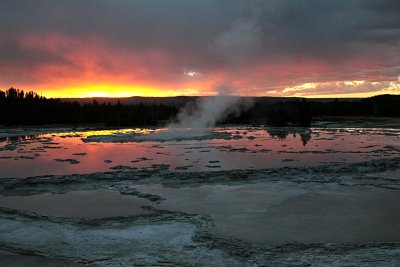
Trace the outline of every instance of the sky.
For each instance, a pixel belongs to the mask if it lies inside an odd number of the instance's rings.
[[[230,0],[32,0],[1,0],[0,5],[0,89],[4,90],[11,87],[35,91],[47,97],[90,97],[163,96],[233,94],[243,96],[355,97],[364,97],[387,93],[400,94],[400,1],[396,0]]]

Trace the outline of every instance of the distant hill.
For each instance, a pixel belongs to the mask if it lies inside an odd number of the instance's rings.
[[[121,98],[103,97],[79,98],[61,98],[60,100],[68,102],[89,103],[96,101],[100,104],[105,103],[115,104],[119,102],[119,103],[124,104],[162,104],[170,106],[178,107],[178,108],[183,106],[187,103],[193,101],[200,98],[205,98],[209,96],[187,96],[165,97],[141,97],[135,96],[133,97],[125,97]],[[295,100],[299,100],[304,99],[300,97],[241,97],[243,98],[252,99],[254,103],[261,104],[270,104]],[[326,102],[331,102],[335,100],[334,98],[304,98],[308,101],[313,101],[325,103]],[[359,98],[341,98],[340,101],[355,101],[360,100]]]
[[[109,126],[146,126],[163,125],[176,119],[181,107],[191,101],[208,98],[207,96],[149,97],[109,98],[92,98],[46,99],[33,92],[27,92],[13,88],[4,91],[0,90],[0,125],[33,125],[56,124],[101,124]],[[309,127],[313,118],[320,117],[363,116],[386,117],[400,117],[400,95],[380,95],[367,98],[336,98],[323,99],[272,97],[242,97],[253,101],[251,105],[240,103],[236,106],[241,113],[228,113],[217,123],[233,124],[248,124],[276,126],[296,126]]]
[[[102,97],[80,98],[61,98],[60,100],[68,102],[89,103],[96,101],[100,104],[105,103],[115,104],[119,102],[119,103],[124,104],[163,104],[173,106],[182,106],[188,102],[196,100],[199,97],[193,96],[188,96],[166,97],[143,97],[135,96],[133,97],[125,97],[121,98],[121,97],[116,98],[108,97]]]

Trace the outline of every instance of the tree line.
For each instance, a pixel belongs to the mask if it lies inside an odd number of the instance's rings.
[[[179,111],[178,106],[162,104],[162,100],[150,104],[136,103],[132,104],[110,103],[99,103],[95,100],[87,103],[82,103],[45,98],[32,91],[28,92],[13,88],[4,91],[0,90],[0,125],[12,126],[17,125],[71,124],[90,123],[103,124],[107,126],[152,126],[165,124],[175,119]],[[292,99],[273,102],[260,98],[255,98],[253,107],[242,111],[240,115],[232,114],[217,123],[223,124],[232,123],[249,123],[262,125],[266,124],[272,126],[292,126],[309,127],[313,117],[328,116],[373,116],[400,117],[400,95],[382,95],[373,97],[355,100],[343,100],[335,99],[331,101],[324,101],[301,99]]]
[[[178,110],[176,107],[168,106],[161,104],[152,104],[146,105],[142,104],[126,105],[119,103],[114,104],[106,103],[99,103],[95,100],[90,103],[81,104],[77,102],[69,102],[58,99],[48,99],[39,95],[34,92],[28,92],[26,93],[22,90],[11,88],[5,91],[0,91],[0,125],[33,125],[56,124],[69,124],[92,123],[104,124],[108,126],[145,126],[156,125],[160,122],[168,120],[177,114]]]
[[[271,103],[256,100],[252,108],[244,112],[238,118],[230,118],[230,122],[241,123],[245,123],[266,124],[270,126],[290,126],[307,127],[311,126],[312,119],[316,117],[343,116],[341,117],[352,116],[396,117],[400,117],[400,95],[381,95],[372,97],[354,100],[342,99],[335,99],[327,101],[316,100],[298,99],[285,100]]]

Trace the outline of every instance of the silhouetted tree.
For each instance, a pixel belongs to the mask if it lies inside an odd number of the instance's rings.
[[[96,100],[88,103],[69,102],[58,99],[47,99],[32,91],[26,92],[12,87],[5,91],[0,91],[0,125],[32,125],[55,124],[100,123],[111,126],[149,126],[167,122],[176,117],[180,107],[173,105],[165,105],[161,102],[149,104],[138,103],[134,104],[122,104],[119,100],[116,104],[106,103],[99,104]],[[290,126],[309,127],[313,117],[322,116],[393,116],[400,117],[400,95],[382,95],[374,97],[352,101],[336,99],[330,102],[312,101],[304,99],[297,99],[285,101],[277,101],[268,104],[256,101],[253,107],[245,110],[240,115],[232,114],[217,123],[243,123],[264,122],[271,126]],[[308,137],[304,136],[302,140],[306,141]],[[190,98],[191,102],[197,98]]]

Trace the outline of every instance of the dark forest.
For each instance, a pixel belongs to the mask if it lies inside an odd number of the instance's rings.
[[[75,124],[101,124],[107,126],[151,126],[162,125],[174,120],[180,109],[179,106],[162,103],[162,98],[156,103],[143,103],[123,104],[119,102],[115,103],[100,103],[95,100],[91,102],[80,103],[76,101],[67,101],[59,99],[48,99],[39,95],[32,91],[28,92],[13,88],[0,92],[0,125],[10,126],[23,125]],[[231,115],[218,123],[225,124],[231,124],[240,123],[275,126],[293,126],[310,127],[313,117],[330,116],[355,116],[400,117],[400,95],[381,95],[369,98],[350,100],[344,100],[336,99],[324,101],[314,99],[294,98],[286,100],[270,101],[274,98],[254,98],[252,107],[242,112],[239,116]],[[190,97],[188,101],[194,101]]]

